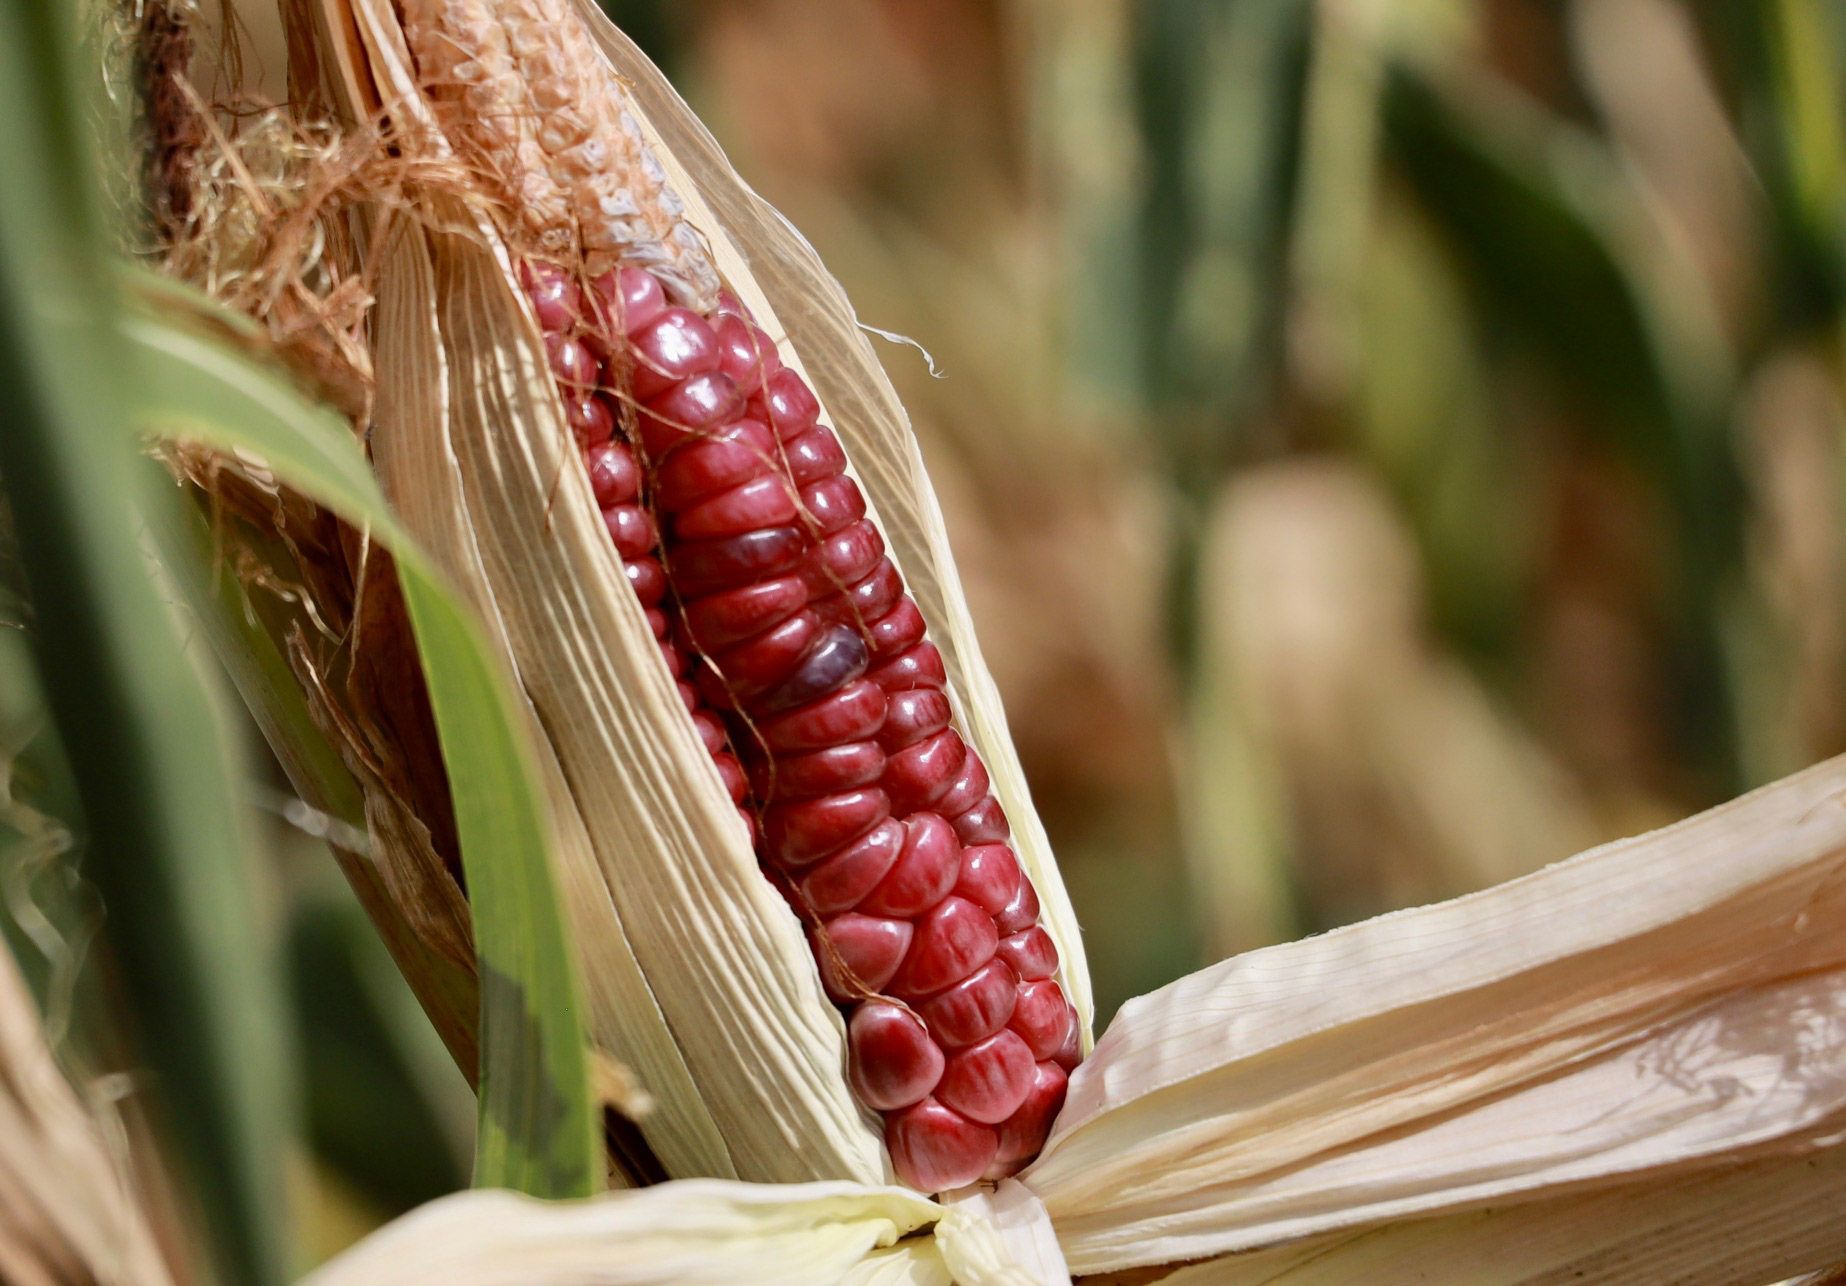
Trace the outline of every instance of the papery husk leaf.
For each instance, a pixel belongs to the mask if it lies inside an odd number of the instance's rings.
[[[1018,1283],[1022,1286],[1044,1286],[1069,1282],[1070,1274],[1045,1207],[1035,1194],[1015,1180],[1006,1179],[991,1189],[984,1185],[967,1189],[944,1200],[948,1210],[935,1228],[935,1240],[954,1279],[960,1282]]]
[[[1495,889],[1232,959],[1128,1004],[1071,1083],[1070,1097],[1042,1157],[1020,1177],[1046,1202],[1073,1271],[1090,1272],[1188,1260],[1397,1219],[1530,1199],[1565,1188],[1671,1176],[1826,1144],[1846,1119],[1846,760],[1833,760],[1681,824],[1599,849]]]
[[[759,1185],[692,1179],[580,1202],[543,1204],[500,1191],[477,1191],[441,1198],[388,1225],[310,1276],[303,1286],[365,1286],[386,1281],[405,1286],[524,1286],[528,1283],[652,1284],[666,1281],[732,1286],[743,1281],[803,1286],[823,1282],[944,1282],[926,1241],[895,1249],[899,1239],[931,1225],[943,1212],[931,1200],[904,1189],[837,1183]]]
[[[1690,1176],[1677,1175],[1511,1206],[1397,1223],[1358,1234],[1337,1234],[1270,1250],[1206,1261],[1158,1278],[1163,1286],[1257,1286],[1335,1286],[1360,1280],[1378,1286],[1433,1286],[1490,1281],[1508,1286],[1595,1286],[1602,1283],[1671,1282],[1678,1286],[1728,1286],[1737,1282],[1776,1281],[1839,1262],[1846,1250],[1846,1148],[1833,1147],[1809,1156],[1771,1160]]]
[[[935,1238],[911,1237],[894,1246],[869,1253],[840,1278],[841,1286],[954,1286],[954,1280]]]
[[[1087,1047],[1093,1014],[1093,996],[1076,917],[1026,784],[995,683],[982,656],[941,513],[906,414],[842,290],[804,238],[736,173],[709,132],[651,61],[589,0],[573,0],[594,39],[633,91],[635,117],[687,207],[690,222],[707,234],[719,270],[769,333],[792,344],[793,364],[806,375],[839,437],[890,549],[945,659],[959,725],[981,756],[1013,831],[1012,842],[1040,897],[1043,924],[1060,949],[1059,983],[1082,1017]]]
[[[42,1031],[37,1009],[10,953],[0,944],[0,1280],[22,1284],[88,1281],[160,1285],[172,1280],[133,1189],[132,1181],[99,1121],[82,1105],[59,1069]]]
[[[448,378],[427,232],[402,220],[386,234],[374,258],[378,296],[375,349],[379,386],[372,451],[381,485],[407,523],[466,592],[505,658],[514,655],[505,620],[496,611],[479,549],[470,530],[460,467],[449,444]],[[521,692],[522,708],[532,730],[557,842],[563,901],[573,921],[585,983],[588,1022],[595,1042],[636,1071],[654,1101],[643,1131],[668,1171],[735,1177],[726,1147],[701,1098],[626,939],[598,867],[584,820],[576,807],[532,701]]]

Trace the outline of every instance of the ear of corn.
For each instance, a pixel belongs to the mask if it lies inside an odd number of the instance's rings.
[[[597,1043],[638,1070],[658,1106],[639,1124],[668,1172],[785,1180],[840,1176],[876,1181],[886,1172],[880,1149],[842,1081],[842,1033],[785,906],[757,872],[748,842],[688,723],[639,605],[625,587],[567,432],[541,340],[515,290],[511,261],[486,248],[498,238],[474,222],[463,235],[428,235],[432,272],[410,305],[438,326],[445,408],[420,405],[415,389],[432,378],[428,365],[380,371],[381,390],[402,389],[411,417],[378,424],[375,435],[413,440],[377,448],[413,460],[452,460],[455,504],[399,495],[453,572],[472,580],[505,631],[503,638],[564,781],[583,829],[562,854],[580,941],[598,958],[587,968]],[[385,82],[375,95],[407,115],[406,129],[429,128],[393,17],[384,5],[354,9],[370,51],[400,51],[369,64]],[[394,481],[409,491],[430,483],[398,474]]]
[[[532,323],[499,301],[513,266],[479,218],[431,199],[463,232],[375,229],[374,263],[383,263],[374,355],[380,387],[373,445],[382,478],[416,531],[473,590],[525,684],[562,835],[564,878],[586,956],[597,1043],[639,1072],[661,1106],[641,1127],[669,1171],[786,1179],[840,1174],[876,1178],[885,1163],[840,1075],[849,1060],[861,1102],[893,1112],[888,1133],[904,1177],[925,1187],[951,1187],[1028,1158],[1063,1093],[1063,1070],[1087,1041],[1086,983],[1065,900],[1024,796],[967,627],[935,511],[895,400],[882,407],[884,492],[902,514],[885,575],[901,596],[902,542],[921,563],[916,597],[943,610],[942,647],[912,652],[958,671],[938,678],[976,751],[928,714],[905,744],[865,750],[905,771],[912,808],[941,796],[955,817],[919,813],[901,864],[918,888],[866,898],[887,829],[883,788],[781,803],[764,815],[769,847],[806,865],[873,827],[873,835],[825,867],[853,870],[851,896],[804,879],[798,898],[810,915],[864,905],[814,933],[815,952],[840,997],[890,978],[858,949],[872,927],[901,930],[921,961],[892,980],[899,1002],[858,1005],[850,1060],[841,1048],[839,1019],[815,995],[815,972],[773,887],[740,862],[745,836],[719,812],[709,770],[686,761],[690,730],[662,667],[629,649],[635,605],[594,543],[582,475],[567,467],[565,426],[607,425],[619,408],[579,423],[569,386],[546,390]],[[599,208],[630,216],[593,230],[577,210],[584,270],[618,259],[662,273],[670,294],[701,304],[701,284],[720,271],[773,330],[781,326],[709,209],[678,194],[640,110],[545,114],[541,105],[594,91],[606,108],[625,93],[569,9],[534,4],[411,6],[401,30],[383,3],[353,6],[363,60],[342,64],[338,96],[350,104],[382,102],[402,136],[470,161],[529,218],[512,231],[551,253],[571,231],[562,194],[583,188],[586,158],[604,161]],[[789,791],[802,772],[839,775],[831,750],[796,761],[781,753],[759,763],[757,791]],[[663,798],[627,767],[670,764],[696,786]],[[968,859],[992,911],[936,885]],[[1009,848],[961,860],[961,846],[1007,841],[1009,817],[1023,819],[1017,876]],[[902,640],[924,627],[908,598],[891,610]],[[779,353],[794,395],[808,396],[798,351]],[[561,330],[549,339],[553,369],[580,348]],[[853,483],[815,477],[809,491],[856,498]],[[875,503],[858,529],[877,540]],[[727,784],[735,798],[746,787],[733,762]],[[673,529],[690,536],[695,515],[682,514]],[[755,736],[749,721],[732,721],[733,736]],[[871,360],[850,328],[855,363]],[[1051,935],[1034,925],[1047,902]],[[679,394],[651,388],[662,407]]]

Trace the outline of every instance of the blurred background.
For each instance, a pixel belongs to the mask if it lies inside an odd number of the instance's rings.
[[[1846,15],[1826,0],[1678,3],[1667,0],[701,0],[604,0],[701,112],[740,170],[814,241],[870,324],[918,341],[883,348],[924,444],[1025,763],[1083,921],[1102,1011],[1225,955],[1505,880],[1594,844],[1683,816],[1846,747],[1841,328],[1846,276]],[[315,838],[290,824],[277,794],[275,917],[295,978],[313,1137],[299,1168],[317,1254],[465,1179],[471,1101]],[[25,701],[0,706],[0,893],[55,1027],[80,1019],[58,1004],[95,919],[62,863],[57,749]],[[21,665],[15,632],[0,630],[0,671]]]

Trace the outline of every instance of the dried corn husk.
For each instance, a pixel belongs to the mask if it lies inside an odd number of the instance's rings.
[[[1498,1282],[1764,1279],[1824,1267],[1846,1255],[1846,1147],[1846,759],[1837,759],[1670,828],[1598,849],[1490,891],[1241,956],[1129,1004],[1073,1078],[1071,1098],[1043,1158],[996,1193],[929,1207],[930,1241],[867,1251],[857,1268],[872,1280],[939,1281],[937,1257],[958,1282],[1065,1281],[1067,1274],[1187,1265],[1162,1281]],[[805,1200],[800,1188],[667,1184],[645,1194],[657,1209],[726,1192],[760,1212]],[[595,1202],[549,1226],[558,1240],[576,1243],[596,1225]],[[718,1276],[740,1251],[728,1243],[677,1266]],[[857,1189],[849,1225],[888,1197],[886,1190]],[[510,1253],[522,1234],[509,1225],[482,1254]],[[439,1246],[396,1242],[406,1267]]]
[[[855,1266],[935,1219],[935,1204],[908,1190],[835,1183],[767,1186],[692,1180],[581,1203],[545,1204],[505,1192],[477,1191],[440,1199],[399,1220],[311,1276],[303,1286],[347,1286],[388,1281],[402,1284],[572,1282],[622,1283],[697,1282],[817,1283],[846,1280]]]
[[[88,1281],[158,1285],[171,1280],[121,1159],[112,1148],[101,1122],[80,1102],[59,1069],[41,1029],[38,1012],[10,953],[0,946],[0,1280],[22,1284]]]
[[[1831,1143],[1846,1125],[1846,936],[1846,761],[1834,760],[1671,828],[1605,847],[1489,891],[1235,958],[1128,1004],[1079,1075],[1045,1153],[1021,1178],[1045,1200],[1074,1269],[1089,1271],[1194,1259],[1346,1227],[1513,1199],[1574,1185],[1673,1175],[1776,1150],[1807,1150]]]

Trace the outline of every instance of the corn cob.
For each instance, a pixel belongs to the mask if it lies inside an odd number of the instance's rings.
[[[944,662],[898,572],[813,393],[703,259],[657,166],[619,110],[622,90],[600,62],[568,56],[570,14],[550,14],[551,0],[414,0],[405,26],[423,76],[465,83],[464,99],[494,106],[499,118],[464,134],[539,249],[566,265],[528,260],[521,277],[607,529],[700,737],[748,823],[763,867],[807,925],[823,984],[847,1015],[848,1078],[860,1102],[884,1116],[886,1146],[899,1179],[928,1192],[1012,1174],[1041,1148],[1079,1053],[1080,1022],[1055,979],[1059,961],[981,760],[952,725]],[[600,197],[566,211],[557,194],[588,192]],[[612,221],[611,209],[655,213]],[[509,124],[509,106],[537,113]]]

